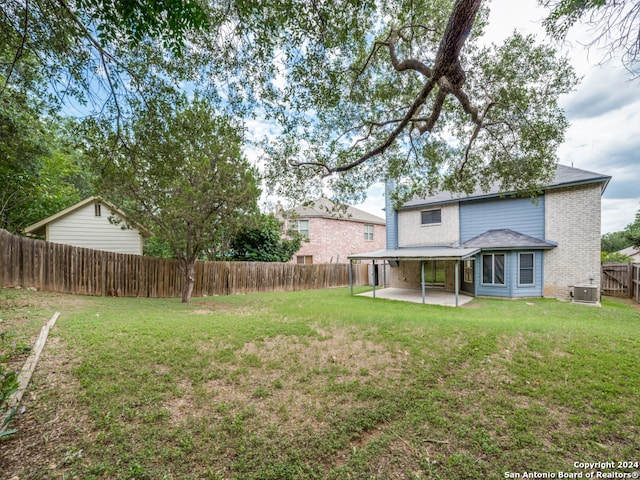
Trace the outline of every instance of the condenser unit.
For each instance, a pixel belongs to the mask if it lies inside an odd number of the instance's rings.
[[[591,285],[577,285],[573,287],[573,292],[574,302],[585,303],[598,303],[599,300],[598,295],[598,287]]]

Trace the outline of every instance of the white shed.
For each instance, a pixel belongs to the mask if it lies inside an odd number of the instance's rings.
[[[90,197],[24,229],[27,236],[44,236],[47,241],[81,247],[112,252],[142,255],[143,237],[139,229],[127,222],[125,214],[111,204],[98,197]]]

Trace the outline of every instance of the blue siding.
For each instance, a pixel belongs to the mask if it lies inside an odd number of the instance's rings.
[[[387,180],[385,187],[385,203],[386,237],[386,249],[398,249],[398,213],[394,208],[393,202],[391,196],[395,188],[395,182],[392,180]]]
[[[513,297],[541,297],[543,294],[543,251],[536,251],[525,250],[521,251],[487,251],[477,255],[475,262],[475,273],[476,295],[480,296]],[[493,254],[505,254],[505,285],[484,285],[482,282],[482,254]],[[534,253],[534,285],[519,286],[519,253]]]
[[[508,229],[537,238],[544,239],[544,194],[536,198],[536,203],[532,203],[530,198],[501,198],[476,201],[460,202],[460,243],[464,242],[489,230],[498,229]]]

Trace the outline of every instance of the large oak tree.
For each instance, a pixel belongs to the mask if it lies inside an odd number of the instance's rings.
[[[271,187],[281,194],[291,194],[293,185],[300,197],[329,187],[338,198],[345,200],[361,199],[362,193],[376,182],[392,179],[398,183],[397,195],[401,198],[415,194],[425,195],[436,190],[471,191],[477,188],[486,189],[497,181],[504,190],[533,192],[553,174],[557,160],[556,149],[562,141],[567,122],[558,103],[559,96],[572,90],[577,82],[567,59],[559,58],[552,47],[536,44],[533,38],[515,33],[500,46],[484,46],[480,44],[486,17],[482,0],[439,1],[429,2],[386,2],[375,10],[364,35],[354,36],[316,55],[317,46],[308,43],[304,49],[284,55],[282,59],[282,75],[276,111],[284,127],[278,143],[264,144],[269,160],[268,173]]]

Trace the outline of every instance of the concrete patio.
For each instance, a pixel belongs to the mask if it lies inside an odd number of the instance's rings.
[[[381,288],[375,288],[375,298],[402,301],[416,303],[423,303],[422,293],[420,289],[391,287]],[[447,306],[456,307],[455,293],[441,289],[427,288],[425,291],[424,304]],[[458,298],[458,307],[471,301],[473,297],[463,293],[459,293]],[[374,291],[372,290],[357,295],[372,297],[374,296]]]

